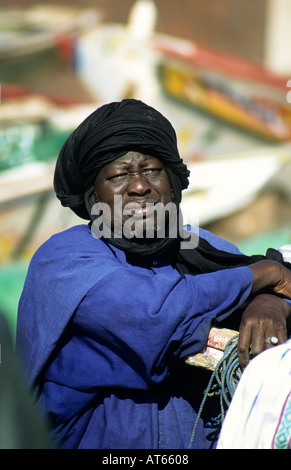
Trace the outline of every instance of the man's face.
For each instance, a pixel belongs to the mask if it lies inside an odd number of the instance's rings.
[[[137,237],[143,237],[150,233],[158,233],[160,221],[153,206],[159,203],[165,206],[172,201],[172,192],[167,172],[162,162],[157,158],[137,152],[131,151],[121,157],[103,167],[96,178],[94,186],[97,197],[97,201],[107,205],[110,211],[106,211],[107,217],[106,223],[116,232],[116,226],[122,227],[123,231],[126,237],[126,230],[130,230]]]

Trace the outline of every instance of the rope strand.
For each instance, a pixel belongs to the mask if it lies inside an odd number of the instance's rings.
[[[207,398],[216,395],[220,395],[220,415],[214,419],[219,427],[224,420],[226,412],[229,406],[242,373],[237,354],[238,334],[228,341],[223,356],[215,367],[212,373],[206,389],[205,389],[203,397],[194,425],[188,447],[188,449],[191,449],[193,444],[199,420],[205,405]]]

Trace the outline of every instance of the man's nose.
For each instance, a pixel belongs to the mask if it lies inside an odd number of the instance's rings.
[[[146,177],[141,173],[134,173],[136,174],[131,174],[129,180],[127,188],[127,191],[129,195],[142,195],[147,194],[151,192],[151,188]]]

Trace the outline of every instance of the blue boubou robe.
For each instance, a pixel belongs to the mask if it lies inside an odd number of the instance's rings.
[[[253,276],[249,268],[243,267],[195,276],[187,275],[183,278],[171,265],[159,259],[141,266],[128,263],[124,252],[93,237],[89,225],[79,225],[53,236],[38,249],[30,264],[19,306],[17,333],[17,349],[26,371],[28,380],[34,386],[40,406],[51,419],[58,445],[63,448],[136,449],[162,449],[187,448],[195,419],[206,383],[202,371],[184,364],[185,355],[197,353],[204,347],[211,323],[224,319],[246,300],[252,290]],[[214,445],[211,433],[201,418],[193,444],[193,448],[208,448]],[[235,246],[201,229],[199,234],[217,248],[234,253],[239,252]]]

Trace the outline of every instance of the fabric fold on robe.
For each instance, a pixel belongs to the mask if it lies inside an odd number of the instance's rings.
[[[55,235],[42,246],[33,257],[30,265],[19,305],[19,310],[17,330],[17,347],[28,372],[28,378],[30,382],[34,382],[42,370],[54,350],[81,302],[89,291],[107,276],[109,276],[120,269],[126,262],[125,254],[120,250],[114,248],[93,237],[88,225],[80,225],[72,228],[60,234]],[[238,303],[243,303],[249,294],[252,282],[252,272],[246,268],[238,268],[245,272],[248,279],[246,283],[242,280],[242,297]],[[216,236],[211,236],[212,243],[216,239],[217,247],[236,251],[233,245],[221,241]],[[234,306],[226,308],[222,300],[217,298],[218,303],[221,304],[221,310],[229,313],[233,310]],[[176,272],[173,286],[180,279],[180,275]],[[204,334],[207,338],[208,328],[212,318],[210,318]],[[219,279],[224,278],[217,273],[211,273]],[[197,353],[201,346],[200,341],[197,345]],[[191,276],[190,282],[198,282]],[[184,344],[185,355],[188,351]],[[235,306],[237,301],[233,299]],[[216,299],[212,295],[212,300]]]

